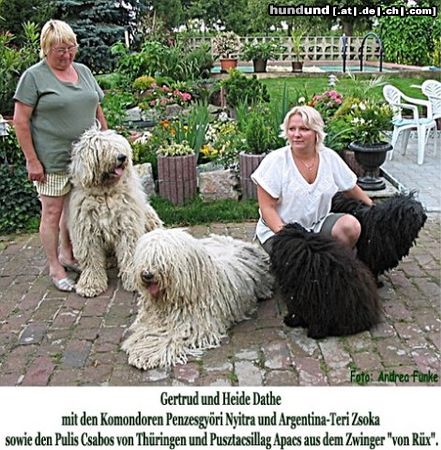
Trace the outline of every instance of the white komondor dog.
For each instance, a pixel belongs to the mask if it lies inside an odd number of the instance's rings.
[[[69,224],[74,254],[78,261],[82,272],[76,286],[76,293],[86,297],[92,297],[100,294],[107,288],[106,255],[111,252],[115,254],[123,287],[130,291],[135,290],[133,257],[137,241],[145,232],[160,227],[162,223],[155,211],[149,204],[132,165],[132,152],[130,144],[124,137],[111,130],[101,131],[94,127],[85,132],[73,147],[70,171],[74,187],[71,193],[69,211]]]
[[[122,347],[128,354],[128,363],[142,369],[147,369],[159,366],[164,367],[187,362],[188,355],[198,355],[202,350],[218,346],[230,325],[248,318],[256,306],[257,300],[269,298],[272,293],[272,276],[269,271],[267,255],[261,248],[249,243],[229,237],[213,235],[204,239],[196,239],[181,229],[157,229],[140,237],[135,253],[135,276],[140,297],[138,314]]]

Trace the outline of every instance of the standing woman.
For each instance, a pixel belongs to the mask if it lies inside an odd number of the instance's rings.
[[[372,202],[356,183],[356,176],[337,153],[322,144],[325,136],[323,119],[317,110],[308,106],[297,106],[288,112],[281,127],[283,136],[287,141],[287,146],[269,153],[251,176],[257,187],[260,217],[256,229],[256,236],[267,252],[271,251],[271,238],[287,224],[297,222],[308,230],[326,235],[351,248],[355,246],[361,231],[361,226],[357,219],[351,215],[331,212],[332,197],[339,191],[352,198],[360,200],[370,206]]]
[[[73,291],[75,287],[73,280],[67,276],[66,269],[78,271],[67,227],[67,214],[69,195],[71,186],[68,175],[72,143],[98,120],[103,130],[108,128],[100,103],[105,96],[87,66],[73,62],[78,49],[76,36],[68,24],[58,20],[50,20],[43,27],[40,38],[40,53],[41,61],[27,69],[20,78],[14,98],[15,102],[14,122],[17,138],[25,156],[29,180],[33,181],[40,198],[42,208],[40,226],[40,238],[49,263],[49,274],[55,286],[62,291]]]

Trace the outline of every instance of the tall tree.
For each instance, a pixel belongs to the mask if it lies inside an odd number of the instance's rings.
[[[52,0],[55,7],[54,17],[66,21],[72,27],[78,38],[80,48],[78,60],[86,64],[96,72],[104,72],[112,69],[114,60],[109,48],[118,41],[124,41],[125,31],[129,29],[133,16],[138,8],[137,1],[93,0]]]

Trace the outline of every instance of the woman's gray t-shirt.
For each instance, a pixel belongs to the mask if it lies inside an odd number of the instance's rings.
[[[21,77],[17,87],[14,99],[34,108],[31,118],[31,131],[34,147],[38,157],[47,173],[58,173],[67,172],[70,159],[72,143],[87,129],[95,123],[97,107],[105,95],[97,83],[90,70],[82,64],[73,63],[74,68],[78,74],[78,79],[76,83],[65,82],[58,79],[43,59],[25,71]]]

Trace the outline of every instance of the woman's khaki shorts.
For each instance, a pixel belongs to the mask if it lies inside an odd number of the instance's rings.
[[[345,215],[345,213],[329,213],[326,217],[318,234],[331,238],[332,236],[332,229],[337,221],[339,219]],[[262,244],[257,238],[257,240],[261,245],[267,253],[271,253],[273,242],[274,235]]]
[[[34,184],[39,195],[54,197],[64,196],[70,192],[72,185],[69,177],[67,173],[58,173],[56,174],[46,174],[46,178],[45,182],[34,181]]]

